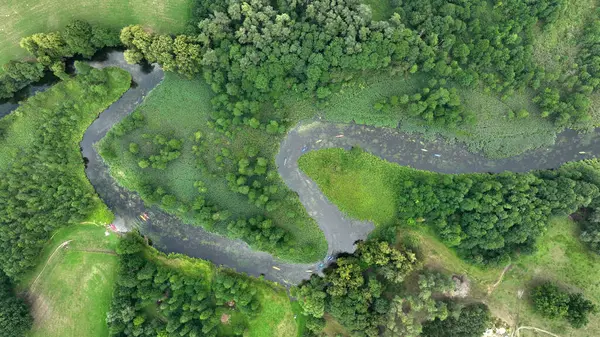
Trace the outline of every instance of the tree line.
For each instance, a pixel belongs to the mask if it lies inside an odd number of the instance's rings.
[[[545,232],[550,216],[567,216],[582,208],[598,202],[600,194],[600,164],[597,160],[568,163],[557,169],[538,171],[528,173],[472,174],[451,175],[412,171],[404,173],[398,183],[399,217],[400,222],[415,224],[424,223],[434,229],[446,244],[457,249],[460,255],[474,263],[498,263],[518,252],[525,253],[534,251],[537,238]]]
[[[106,47],[114,47],[120,44],[118,32],[109,30],[80,20],[76,20],[66,25],[63,30],[44,33],[39,33],[23,38],[19,45],[28,51],[31,55],[35,57],[35,61],[11,61],[2,66],[4,71],[0,76],[0,99],[12,98],[16,92],[31,84],[38,82],[45,75],[46,71],[51,71],[56,76],[62,79],[67,77],[65,69],[65,60],[79,55],[85,58],[90,58],[99,50]]]

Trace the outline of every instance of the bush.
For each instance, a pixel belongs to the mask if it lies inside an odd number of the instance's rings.
[[[539,313],[543,316],[553,320],[563,318],[567,320],[575,328],[580,328],[588,324],[588,319],[587,314],[596,312],[596,306],[590,301],[585,299],[581,293],[570,294],[550,282],[546,282],[536,287],[535,287],[532,293],[532,299],[535,311]]]
[[[22,299],[15,296],[12,285],[8,277],[0,270],[0,335],[4,337],[22,337],[28,332],[32,325],[33,321],[26,303]]]

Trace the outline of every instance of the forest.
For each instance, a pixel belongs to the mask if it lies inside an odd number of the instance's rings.
[[[117,99],[129,88],[131,76],[121,69],[92,69],[87,64],[77,63],[79,74],[29,99],[12,114],[0,120],[0,124],[6,133],[0,141],[2,145],[2,163],[10,159],[10,165],[0,168],[3,177],[0,181],[0,219],[1,269],[12,278],[16,278],[33,266],[44,242],[48,239],[53,231],[59,227],[84,221],[110,221],[112,215],[99,199],[83,172],[83,162],[78,143],[86,129],[99,113]],[[22,129],[36,130],[22,135]]]

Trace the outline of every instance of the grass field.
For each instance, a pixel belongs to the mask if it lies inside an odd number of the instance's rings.
[[[197,189],[193,186],[195,181],[203,181],[207,188],[207,200],[223,209],[229,210],[234,217],[249,217],[264,213],[264,211],[248,201],[246,196],[230,191],[225,178],[225,173],[237,170],[237,161],[227,159],[222,167],[214,159],[222,154],[222,148],[227,148],[231,153],[231,158],[245,157],[243,149],[249,145],[256,146],[264,157],[273,159],[278,149],[279,137],[266,134],[263,130],[248,129],[237,133],[235,137],[230,138],[216,132],[207,126],[211,108],[210,101],[212,94],[210,88],[202,79],[188,80],[168,72],[163,83],[151,92],[142,104],[138,108],[145,118],[145,125],[121,137],[111,131],[100,143],[100,153],[111,168],[111,173],[121,185],[131,190],[138,191],[147,181],[160,186],[184,203],[191,203],[198,194]],[[327,247],[324,237],[314,220],[309,217],[297,198],[282,197],[285,206],[268,213],[277,225],[287,229],[294,235],[298,243],[294,250],[282,250],[277,252],[277,256],[286,260],[308,262],[316,261],[325,255]],[[138,165],[139,158],[129,152],[129,143],[134,142],[142,147],[147,141],[142,138],[143,134],[156,134],[158,133],[184,140],[181,156],[169,164],[165,170],[148,168],[143,170]],[[202,157],[202,163],[208,169],[204,171],[197,167],[198,159],[192,150],[193,136],[196,131],[201,131],[207,145]],[[209,230],[226,234],[226,223],[222,222]],[[284,195],[288,188],[279,180],[279,194]],[[194,219],[183,215],[183,220],[193,225]],[[292,221],[287,215],[293,211],[297,216]]]
[[[89,225],[77,225],[58,230],[47,244],[40,257],[38,266],[27,275],[18,285],[19,291],[28,293],[35,322],[29,337],[77,337],[81,336],[92,337],[108,337],[108,330],[105,319],[111,300],[118,267],[118,258],[113,252],[119,238],[113,233],[106,237],[104,227]],[[61,246],[64,242],[69,242],[66,246]]]
[[[75,1],[61,0],[57,1],[45,0],[5,0],[0,3],[0,10],[2,21],[2,25],[0,29],[0,65],[12,59],[23,58],[27,52],[19,47],[19,42],[21,38],[37,33],[52,31],[60,29],[74,19],[81,19],[101,26],[118,30],[124,26],[131,24],[142,24],[156,31],[164,33],[175,33],[183,31],[191,16],[194,2],[190,0],[154,0],[150,1],[138,0],[106,0],[100,1],[87,0]]]

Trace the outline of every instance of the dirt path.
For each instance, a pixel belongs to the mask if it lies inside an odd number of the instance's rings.
[[[38,281],[40,277],[43,273],[47,266],[50,261],[54,256],[60,249],[65,247],[68,244],[74,240],[69,240],[64,242],[57,247],[46,261],[43,268],[35,279],[30,286],[28,292],[30,294],[32,294]]]
[[[76,251],[80,252],[99,253],[111,255],[117,255],[117,253],[111,250],[99,249],[78,249],[74,251]]]
[[[509,263],[503,270],[499,278],[495,284],[489,287],[488,286],[488,290],[487,294],[488,296],[492,294],[492,293],[496,288],[502,281],[505,274],[512,266],[512,263]]]
[[[520,335],[520,330],[524,329],[525,330],[535,330],[533,331],[544,333],[554,337],[560,337],[560,336],[545,330],[534,327],[528,326],[522,326],[518,328],[517,328],[514,334],[513,333],[513,337],[519,337]]]

